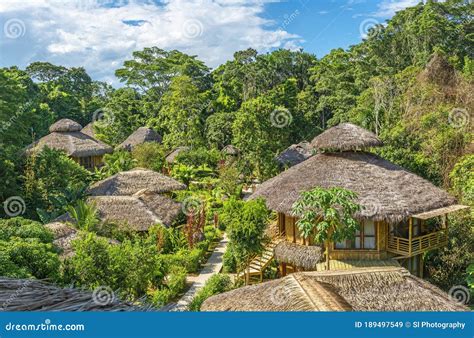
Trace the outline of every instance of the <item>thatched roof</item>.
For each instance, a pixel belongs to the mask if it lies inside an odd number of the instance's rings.
[[[287,214],[291,214],[292,205],[298,198],[301,192],[310,190],[316,187],[328,188],[333,187],[341,187],[355,192],[358,196],[358,203],[364,208],[354,216],[364,219],[384,220],[390,222],[397,222],[407,219],[409,216],[434,209],[451,205],[455,203],[455,199],[428,181],[374,154],[363,152],[341,152],[339,153],[326,153],[318,154],[299,164],[283,172],[259,186],[254,194],[250,198],[263,197],[269,208]]]
[[[167,154],[166,158],[165,158],[168,163],[174,163],[175,159],[179,153],[183,152],[181,151],[186,151],[190,149],[190,148],[185,146],[181,146],[174,149],[174,150]]]
[[[79,124],[71,120],[63,119],[51,125],[50,129],[51,133],[47,135],[27,147],[27,153],[30,153],[34,150],[40,150],[46,146],[50,148],[64,151],[68,156],[77,157],[99,156],[114,151],[111,147],[100,141],[79,131],[83,128]]]
[[[309,270],[314,270],[323,257],[323,249],[319,246],[309,246],[283,241],[278,243],[274,249],[275,258],[278,262],[282,263],[286,263]]]
[[[50,133],[57,132],[71,132],[80,131],[83,127],[78,123],[70,119],[64,119],[58,120],[58,121],[52,124],[49,128]]]
[[[53,222],[43,225],[52,232],[54,237],[53,244],[61,250],[60,255],[61,258],[68,258],[74,255],[73,244],[71,243],[79,237],[79,230],[74,227],[71,223],[69,223],[58,221],[53,221]],[[114,239],[104,238],[108,240],[109,244],[116,245],[121,243]],[[61,217],[70,217],[66,214]]]
[[[313,148],[310,143],[306,142],[299,142],[301,143],[291,145],[277,156],[276,161],[281,165],[290,167],[295,165],[304,161],[313,155]]]
[[[147,142],[151,142],[162,143],[162,137],[157,132],[150,128],[144,127],[139,127],[136,131],[129,135],[127,139],[117,146],[117,148],[122,148],[131,151],[137,145]]]
[[[186,189],[185,185],[167,176],[161,174],[152,170],[138,168],[120,172],[106,179],[95,183],[89,188],[88,193],[93,196],[119,196],[132,195],[144,189],[150,192],[157,193],[162,193],[172,191]]]
[[[102,222],[122,223],[126,223],[137,231],[147,231],[149,227],[155,224],[160,223],[169,227],[181,211],[181,204],[176,202],[169,198],[158,194],[148,194],[144,192],[131,196],[95,196],[87,198],[89,203],[94,203],[98,211],[98,215]]]
[[[93,138],[95,138],[95,133],[93,127],[93,122],[89,122],[85,127],[81,129],[81,133],[82,133],[89,136]]]
[[[283,278],[255,285],[244,287],[208,298],[203,304],[200,310],[207,311],[353,311],[468,311],[467,307],[458,303],[443,291],[423,280],[409,274],[406,269],[393,267],[395,268],[372,268],[338,271],[311,272],[295,273]]]
[[[130,303],[120,301],[110,289],[99,290],[94,295],[94,292],[72,288],[62,288],[42,281],[31,279],[15,279],[4,277],[0,277],[0,304],[3,304],[3,310],[8,311],[113,311],[149,311],[151,308],[141,307],[137,307]]]
[[[332,150],[343,151],[363,149],[371,147],[381,146],[383,144],[376,135],[369,131],[358,126],[348,123],[343,123],[328,129],[316,137],[311,141],[311,145],[318,150]]]
[[[226,155],[235,156],[239,155],[240,151],[239,149],[234,146],[229,144],[230,145],[225,146],[221,151],[222,153]]]

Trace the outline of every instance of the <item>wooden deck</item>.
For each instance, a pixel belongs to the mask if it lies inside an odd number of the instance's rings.
[[[336,260],[332,259],[334,260],[330,260],[330,270],[348,270],[361,268],[376,267],[400,267],[400,265],[395,259],[379,260]],[[323,263],[318,263],[316,267],[316,271],[326,271],[326,262],[321,262]]]
[[[448,235],[446,230],[441,230],[439,231],[433,232],[422,236],[414,237],[411,240],[406,238],[399,237],[393,236],[389,236],[388,240],[387,251],[393,253],[397,254],[403,257],[409,257],[417,255],[424,252],[445,246],[448,244]]]

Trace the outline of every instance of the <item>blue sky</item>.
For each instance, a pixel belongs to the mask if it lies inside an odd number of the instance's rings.
[[[212,68],[232,58],[234,51],[252,47],[263,53],[279,48],[297,49],[301,48],[320,57],[328,53],[331,49],[340,47],[345,48],[360,41],[369,28],[377,23],[383,23],[397,11],[416,4],[420,0],[279,0],[80,0],[1,0],[0,5],[0,66],[16,65],[22,68],[34,61],[46,61],[71,67],[84,66],[94,79],[101,80],[117,85],[114,70],[120,67],[125,59],[130,59],[132,51],[154,45],[166,49],[178,49],[189,54],[196,55]]]

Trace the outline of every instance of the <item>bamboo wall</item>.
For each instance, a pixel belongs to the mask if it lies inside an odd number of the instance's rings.
[[[89,170],[93,170],[93,169],[102,165],[103,163],[103,156],[90,156],[88,157],[71,157],[75,162],[79,164],[85,168]]]

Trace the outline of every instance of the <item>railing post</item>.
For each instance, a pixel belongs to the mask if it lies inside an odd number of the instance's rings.
[[[409,256],[411,256],[412,252],[412,219],[410,216],[409,221]]]

